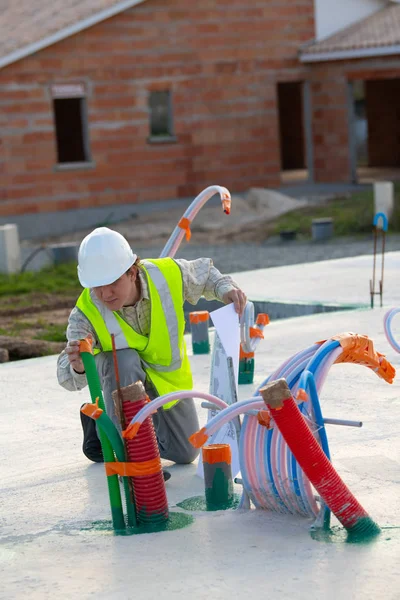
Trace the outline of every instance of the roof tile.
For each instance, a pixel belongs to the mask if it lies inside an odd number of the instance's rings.
[[[0,15],[0,58],[6,57],[14,52],[22,49],[27,46],[38,42],[68,27],[72,26],[105,10],[120,4],[120,0],[3,0]]]
[[[321,41],[312,43],[303,47],[301,55],[315,55],[325,53],[332,53],[341,51],[383,47],[400,45],[400,4],[391,4],[364,19],[336,33]]]

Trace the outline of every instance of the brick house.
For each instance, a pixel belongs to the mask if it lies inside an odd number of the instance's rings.
[[[298,48],[314,36],[313,0],[204,0],[200,3],[183,0],[55,0],[23,0],[10,5],[0,16],[1,31],[10,33],[0,37],[0,62],[1,176],[0,219],[23,223],[22,218],[35,213],[37,218],[55,212],[113,205],[118,206],[176,198],[192,198],[207,185],[218,183],[237,193],[252,186],[277,186],[280,181],[279,126],[277,116],[277,82],[303,81],[307,68],[298,61]]]
[[[380,10],[339,33],[318,42],[315,5],[326,0],[202,0],[201,4],[184,0],[52,0],[21,0],[17,3],[10,1],[0,15],[0,165],[2,185],[0,189],[0,223],[18,222],[25,238],[43,230],[55,232],[94,220],[86,212],[118,210],[120,215],[128,214],[134,204],[193,197],[206,186],[216,182],[236,193],[255,186],[279,187],[283,170],[307,169],[310,181],[354,181],[357,176],[354,142],[349,123],[355,104],[350,93],[353,80],[366,80],[368,121],[371,125],[368,139],[370,164],[387,163],[384,153],[392,155],[397,143],[393,138],[391,151],[381,141],[382,130],[392,133],[394,120],[385,124],[378,100],[382,84],[390,92],[392,113],[396,113],[400,37],[399,6],[371,0]],[[389,21],[396,24],[389,39],[383,25]]]
[[[360,167],[390,168],[392,177],[399,178],[400,166],[400,5],[396,2],[373,2],[372,14],[321,40],[307,45],[300,52],[301,63],[308,66],[307,78],[312,105],[312,142],[311,178],[318,182],[331,181],[358,182]]]

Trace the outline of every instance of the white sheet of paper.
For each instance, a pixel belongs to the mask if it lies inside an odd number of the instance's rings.
[[[231,303],[210,313],[210,316],[226,353],[227,357],[232,357],[235,376],[235,381],[238,381],[239,358],[240,340],[239,315],[235,311],[233,303]]]
[[[219,397],[229,404],[234,402],[229,375],[227,356],[232,357],[237,392],[240,339],[239,318],[231,304],[210,313],[216,329],[211,361],[210,393]],[[207,443],[229,443],[232,451],[232,476],[236,477],[240,470],[238,444],[235,423],[231,421],[219,429],[210,439]],[[204,477],[202,458],[200,456],[197,473],[200,477]],[[215,416],[216,412],[208,410],[208,420]]]

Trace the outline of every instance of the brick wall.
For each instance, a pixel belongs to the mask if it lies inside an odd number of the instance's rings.
[[[1,127],[0,164],[3,185],[0,200],[0,216],[159,200],[194,196],[206,186],[217,182],[237,193],[253,186],[273,186],[279,184],[280,160],[276,81],[304,79],[304,68],[297,61],[298,46],[314,36],[313,0],[253,0],[203,0],[200,4],[183,0],[149,0],[136,7],[7,67],[0,71],[0,123]],[[56,171],[56,145],[50,91],[51,83],[81,82],[86,86],[93,168],[63,172]],[[149,126],[148,93],[158,89],[172,91],[176,143],[148,144]]]
[[[314,163],[314,177],[316,182],[346,182],[350,180],[350,169],[348,123],[347,94],[347,80],[342,66],[325,63],[311,68],[309,76],[311,84],[312,120]]]

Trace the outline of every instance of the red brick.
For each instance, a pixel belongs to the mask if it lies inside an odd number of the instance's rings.
[[[46,131],[45,132],[35,131],[36,132],[27,133],[23,136],[23,140],[22,140],[24,144],[30,144],[34,143],[35,144],[48,141],[53,142],[55,141],[54,133]]]
[[[17,118],[9,117],[5,115],[1,115],[1,109],[0,111],[0,118],[3,125],[5,127],[13,129],[24,129],[28,128],[29,124],[29,123],[28,119],[22,118]]]
[[[1,106],[0,108],[0,112],[11,114],[13,113],[26,115],[38,113],[48,113],[50,109],[50,102],[36,102],[22,103],[14,102],[14,103]]]
[[[45,100],[46,98],[44,89],[41,87],[36,87],[32,89],[22,89],[18,90],[12,89],[0,90],[0,107],[5,104],[11,103],[15,102],[19,100],[25,101],[26,100]]]

